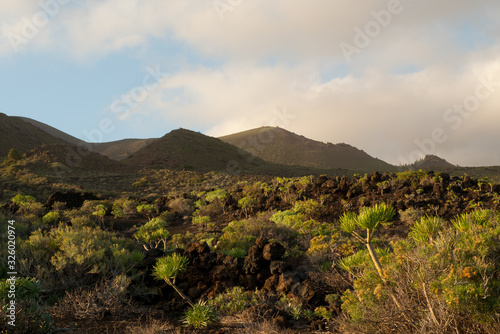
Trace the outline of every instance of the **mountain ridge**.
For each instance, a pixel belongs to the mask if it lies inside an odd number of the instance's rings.
[[[130,156],[124,162],[142,167],[151,166],[155,166],[178,170],[192,170],[201,172],[216,171],[226,171],[230,173],[240,170],[249,170],[270,164],[248,153],[242,152],[232,145],[226,143],[216,138],[207,136],[197,132],[185,129],[178,129],[170,132],[141,149]]]
[[[0,156],[6,157],[11,148],[22,154],[30,150],[43,144],[62,144],[67,142],[48,133],[39,127],[23,120],[23,118],[19,117],[9,116],[0,112],[0,133],[3,133],[0,137]]]
[[[76,145],[77,145],[83,141],[60,130],[47,124],[30,118],[25,117],[17,117],[28,123],[39,128],[49,134],[57,138],[59,138],[71,144]]]
[[[264,160],[275,163],[293,165],[299,165],[316,168],[340,168],[344,169],[370,171],[374,170],[395,171],[396,167],[381,160],[372,157],[365,152],[348,144],[343,143],[337,144],[325,143],[313,140],[278,127],[262,127],[220,137],[221,140],[236,146],[261,158]]]
[[[159,138],[151,138],[149,139],[124,139],[110,142],[96,143],[91,143],[91,150],[95,152],[108,157],[113,160],[120,161],[125,159]]]
[[[101,155],[117,161],[131,162],[139,167],[158,165],[176,169],[197,169],[205,171],[211,168],[218,170],[227,170],[234,163],[238,170],[246,171],[271,169],[276,170],[285,166],[311,168],[313,172],[334,169],[358,172],[383,171],[396,171],[402,169],[371,156],[362,150],[345,143],[333,144],[313,140],[278,127],[262,127],[216,138],[185,129],[174,130],[160,138],[140,139],[127,139],[102,143],[87,143],[46,124],[29,118],[0,114],[0,129],[4,135],[0,138],[0,155],[6,156],[12,147],[21,153],[25,153],[41,145],[61,144],[82,145]],[[438,157],[420,160],[407,167],[428,169],[437,168],[454,168],[458,167]],[[147,148],[149,148],[141,153],[142,158],[137,158],[137,153]],[[221,144],[229,144],[232,148]],[[211,160],[212,166],[207,162]],[[193,144],[193,140],[198,144]]]

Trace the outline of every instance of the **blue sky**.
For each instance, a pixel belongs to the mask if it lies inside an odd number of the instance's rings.
[[[393,164],[409,162],[426,154],[436,154],[459,165],[500,165],[500,112],[500,22],[500,8],[495,1],[444,0],[440,1],[376,0],[369,3],[325,0],[228,1],[134,0],[4,0],[0,5],[0,113],[33,118],[58,128],[78,138],[90,140],[85,134],[98,128],[103,119],[112,123],[113,130],[102,134],[103,141],[131,138],[160,137],[172,130],[181,127],[219,136],[265,125],[276,125],[310,138],[326,142],[346,142]],[[453,108],[464,104],[468,109]]]

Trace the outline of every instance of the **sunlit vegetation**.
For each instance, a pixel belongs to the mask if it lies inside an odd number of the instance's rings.
[[[129,189],[106,192],[94,191],[84,196],[82,191],[56,182],[38,190],[10,175],[11,186],[3,191],[0,215],[0,235],[7,235],[7,220],[14,220],[16,231],[16,269],[19,274],[16,289],[19,306],[18,320],[20,332],[41,333],[68,326],[69,322],[121,319],[131,328],[174,328],[186,332],[215,327],[281,329],[299,332],[390,333],[498,333],[500,329],[499,311],[500,307],[500,195],[492,180],[418,171],[390,174],[375,173],[348,177],[236,177],[215,173],[174,172],[160,169],[144,171],[140,179],[130,180]],[[7,302],[7,253],[2,251],[0,270],[0,301]],[[4,184],[18,162],[13,153],[3,170]],[[146,314],[136,315],[137,310],[161,310],[162,314],[151,312],[144,324],[138,322]],[[7,239],[2,237],[0,249],[7,249]],[[1,315],[4,322],[6,311],[3,307]]]

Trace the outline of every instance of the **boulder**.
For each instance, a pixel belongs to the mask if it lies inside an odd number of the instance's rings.
[[[280,243],[274,242],[270,242],[264,246],[262,255],[265,260],[269,261],[280,260],[283,256],[284,255],[286,250],[285,249]]]
[[[94,195],[90,193],[79,193],[71,191],[62,192],[56,191],[55,193],[51,194],[45,204],[45,208],[46,207],[51,210],[55,202],[59,202],[66,203],[66,209],[76,209],[81,207],[86,200],[96,200],[99,198]]]
[[[243,269],[246,274],[257,274],[262,268],[263,257],[262,256],[262,250],[256,245],[253,246],[249,248],[248,254],[245,258],[243,266]]]

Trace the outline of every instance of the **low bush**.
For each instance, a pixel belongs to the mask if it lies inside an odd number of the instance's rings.
[[[190,200],[183,198],[175,198],[168,203],[169,208],[175,213],[176,213],[182,216],[187,216],[192,214],[193,210],[193,208]]]
[[[124,275],[119,275],[106,281],[99,283],[92,289],[84,289],[80,288],[71,292],[66,292],[66,296],[53,310],[60,315],[72,316],[78,319],[97,320],[101,320],[108,314],[118,316],[122,316],[129,311],[130,301],[127,294],[127,289],[132,281]]]
[[[145,224],[139,227],[134,234],[134,238],[142,244],[146,251],[158,248],[163,242],[163,249],[166,250],[167,248],[167,239],[169,238],[170,234],[166,228],[168,227],[168,223],[164,220],[158,217],[152,219]]]
[[[391,243],[393,251],[378,251],[383,270],[382,275],[391,285],[387,288],[368,259],[366,251],[358,253],[343,261],[341,267],[351,267],[351,271],[355,274],[354,289],[346,292],[342,298],[342,307],[351,320],[351,324],[357,332],[370,333],[380,331],[406,333],[498,333],[500,329],[500,322],[497,316],[500,305],[500,278],[498,274],[498,254],[500,254],[500,226],[497,213],[486,210],[482,210],[460,216],[454,220],[455,225],[441,228],[440,220],[428,217],[422,220],[423,224],[417,225],[410,232],[410,238]],[[391,290],[401,306],[400,310],[388,299]]]
[[[217,244],[217,250],[222,252],[227,251],[237,251],[239,255],[240,250],[245,250],[245,254],[254,243],[257,238],[272,239],[281,242],[287,249],[291,249],[297,246],[299,233],[285,226],[279,225],[269,220],[268,216],[262,216],[239,221],[232,221],[223,229],[223,233]]]
[[[10,302],[9,293],[12,281],[5,279],[0,279],[0,299],[2,306],[0,309],[0,329],[2,333],[15,333],[25,333],[42,334],[50,332],[53,328],[54,324],[49,313],[45,311],[43,303],[40,296],[41,291],[39,281],[31,277],[18,277],[15,281],[15,309],[10,308]],[[15,328],[8,323],[15,319]]]
[[[104,231],[98,228],[67,226],[62,224],[46,232],[36,231],[25,241],[18,246],[18,260],[19,271],[39,279],[44,289],[56,291],[72,290],[73,288],[96,284],[94,275],[99,274],[102,280],[124,274],[133,277],[140,274],[136,268],[144,259],[144,254],[136,248],[137,246],[133,241],[117,237],[114,233]]]
[[[222,315],[228,315],[232,316],[242,312],[246,309],[257,304],[257,298],[253,293],[249,291],[245,291],[242,287],[237,286],[232,288],[227,289],[225,293],[219,294],[214,298],[208,301],[210,305],[217,309],[218,313]]]
[[[188,327],[192,327],[196,329],[204,328],[215,322],[217,318],[217,314],[216,310],[207,303],[203,301],[200,301],[187,310],[183,319],[183,323]]]

